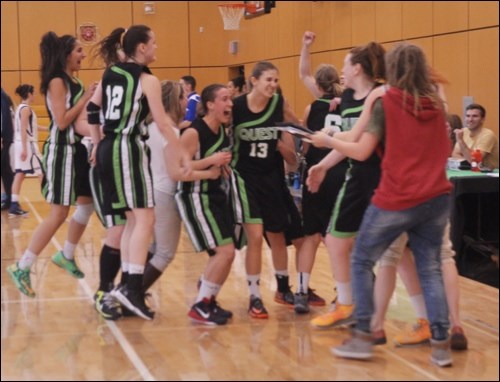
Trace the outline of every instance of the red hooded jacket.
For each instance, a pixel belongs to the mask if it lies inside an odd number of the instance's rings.
[[[450,148],[450,141],[447,134],[444,110],[438,109],[429,98],[420,98],[420,106],[416,116],[414,112],[414,98],[407,94],[404,101],[402,89],[390,88],[382,98],[385,120],[385,147],[382,162],[382,176],[372,200],[373,204],[380,208],[390,210],[404,210],[420,204],[440,195],[449,193],[452,187],[446,176],[446,164]]]

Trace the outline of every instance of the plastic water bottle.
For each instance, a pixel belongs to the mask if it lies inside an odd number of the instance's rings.
[[[471,164],[471,170],[475,172],[480,172],[480,168],[482,164],[482,155],[480,150],[478,149],[477,149],[473,151],[471,155],[472,159]]]

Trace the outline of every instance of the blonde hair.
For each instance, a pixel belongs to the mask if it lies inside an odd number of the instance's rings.
[[[316,70],[314,77],[317,85],[322,90],[327,94],[330,94],[336,97],[340,96],[342,92],[342,88],[340,84],[340,79],[338,73],[336,69],[333,65],[325,64],[321,64]]]
[[[182,87],[178,81],[164,80],[161,82],[162,102],[165,111],[172,119],[176,123],[180,123],[184,117],[185,111],[182,107],[180,101],[184,96],[184,92]],[[146,119],[146,124],[150,124],[153,120],[151,112]]]

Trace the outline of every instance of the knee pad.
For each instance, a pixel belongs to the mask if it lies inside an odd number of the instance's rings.
[[[91,204],[79,205],[81,204],[77,205],[76,209],[72,217],[76,222],[82,225],[87,225],[91,216],[94,211],[94,207],[93,204]]]
[[[150,262],[156,269],[162,272],[165,270],[175,257],[175,251],[169,251],[161,252],[157,251],[151,259]]]

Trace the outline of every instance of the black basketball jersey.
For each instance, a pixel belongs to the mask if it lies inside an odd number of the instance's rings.
[[[312,103],[306,124],[309,129],[313,131],[319,131],[325,127],[331,127],[335,129],[335,131],[342,131],[342,118],[338,109],[333,111],[329,111],[330,106],[330,102],[333,98],[333,95],[324,95],[323,97],[316,100]],[[331,150],[323,148],[317,148],[312,145],[310,145],[306,155],[306,161],[309,166],[319,163]]]
[[[280,137],[280,133],[275,127],[276,122],[282,122],[284,118],[283,97],[278,94],[274,94],[264,109],[258,113],[253,113],[248,106],[247,95],[236,98],[233,102],[233,123],[232,132],[234,141],[232,166],[240,172],[263,173],[275,170],[278,157],[277,145]]]
[[[342,95],[342,99],[340,107],[342,119],[342,127],[343,131],[347,131],[351,130],[361,115],[366,97],[357,101],[354,97],[354,90],[350,89],[346,89]],[[352,163],[361,163],[380,164],[381,160],[378,154],[375,151],[366,161],[361,162],[351,159]]]
[[[150,70],[146,67],[133,63],[118,63],[105,70],[102,81],[102,110],[104,118],[104,126],[103,130],[106,135],[141,135],[147,138],[147,128],[144,121],[149,112],[149,108],[147,100],[142,90],[140,81],[140,77],[143,72],[151,74]]]
[[[66,144],[73,144],[81,140],[82,136],[76,133],[74,123],[73,121],[66,129],[62,130],[59,127],[53,116],[53,106],[48,96],[46,96],[46,107],[50,118],[49,133],[47,140],[49,143],[65,145]],[[67,74],[63,73],[54,78],[61,78],[65,83],[67,90],[65,102],[66,111],[67,110],[71,109],[80,99],[84,92],[84,87],[82,83],[78,78],[70,77]]]
[[[217,152],[228,149],[229,145],[229,139],[226,133],[223,125],[220,126],[217,134],[214,133],[202,118],[196,118],[193,122],[191,126],[183,130],[183,132],[189,129],[196,129],[199,137],[199,148],[195,155],[194,159],[199,160],[208,157]],[[225,193],[221,187],[221,178],[217,179],[205,179],[187,182],[180,182],[178,189],[183,192],[190,193],[196,192],[199,193],[211,193],[218,192]]]

